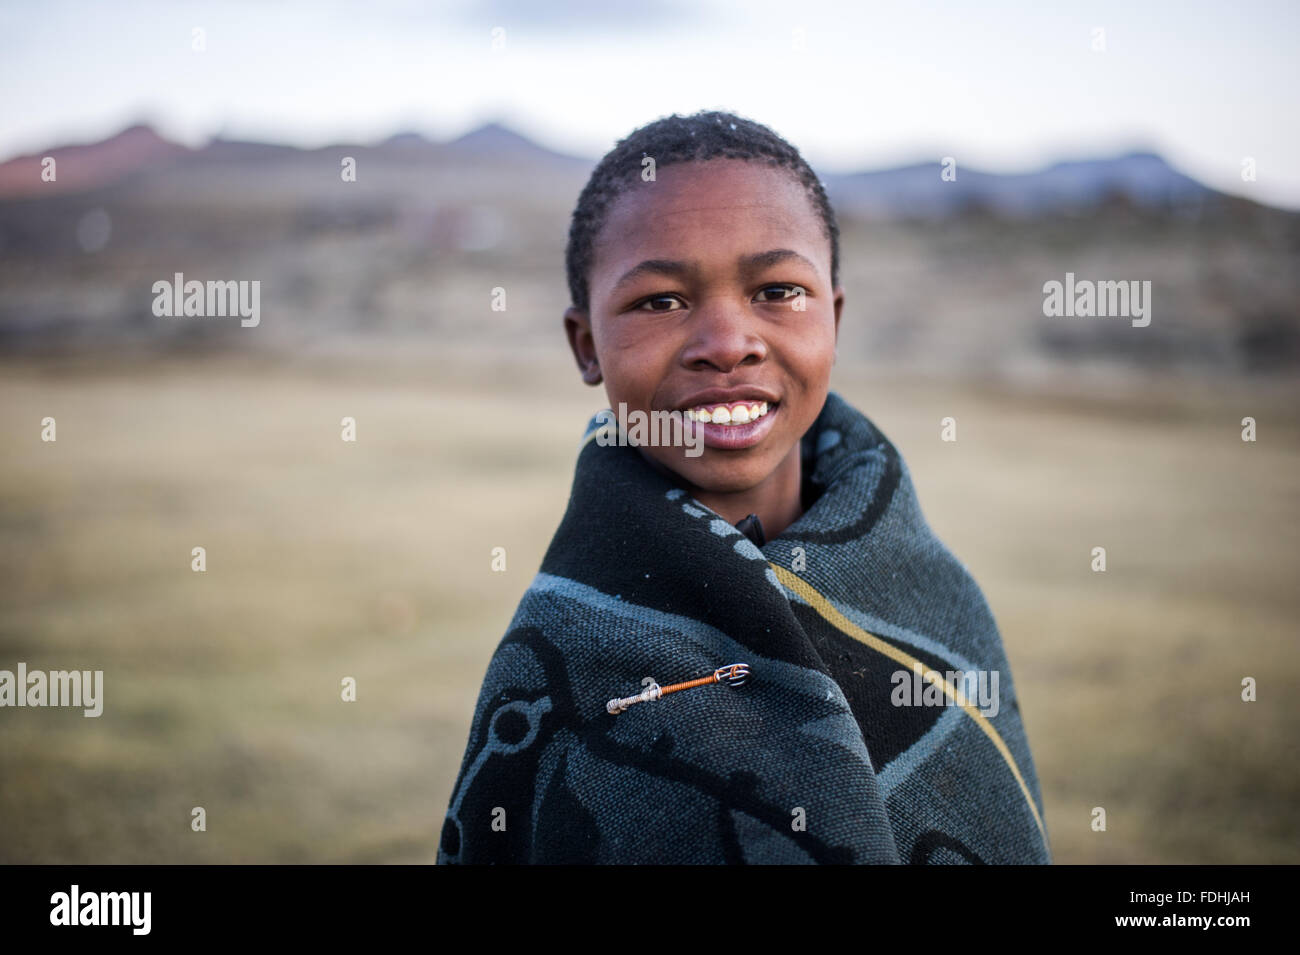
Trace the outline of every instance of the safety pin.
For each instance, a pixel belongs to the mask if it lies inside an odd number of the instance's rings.
[[[661,687],[653,682],[639,694],[623,698],[615,698],[608,701],[606,710],[611,714],[619,714],[635,703],[659,699],[665,695],[700,686],[723,683],[737,688],[746,682],[750,674],[749,664],[739,663],[722,667],[705,677]]]

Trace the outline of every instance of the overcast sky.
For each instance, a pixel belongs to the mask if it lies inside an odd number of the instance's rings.
[[[1058,159],[1112,155],[1137,148],[1157,150],[1178,168],[1217,188],[1300,209],[1300,2],[877,3],[781,2],[616,2],[612,0],[494,0],[478,3],[381,0],[359,3],[270,0],[16,3],[0,1],[0,160],[58,144],[103,138],[136,121],[151,122],[165,135],[196,146],[215,134],[309,145],[375,140],[410,129],[443,139],[495,118],[560,151],[596,158],[635,126],[669,113],[724,107],[765,123],[790,140],[822,171],[844,171],[954,155],[960,165],[997,171],[1028,170]],[[1258,181],[1242,182],[1243,158],[1255,159]],[[195,28],[203,30],[203,50],[195,50]]]

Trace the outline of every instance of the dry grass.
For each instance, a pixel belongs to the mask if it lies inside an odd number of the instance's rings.
[[[70,710],[0,710],[0,860],[7,862],[431,862],[483,670],[564,509],[578,432],[602,396],[581,387],[563,355],[543,352],[527,367],[444,359],[441,365],[264,367],[230,359],[99,368],[6,367],[0,379],[0,528],[0,667],[104,669],[106,714],[95,721]],[[877,422],[904,452],[930,522],[982,584],[1003,631],[1038,767],[1057,862],[1299,862],[1298,711],[1288,697],[1300,686],[1295,640],[1300,415],[1293,395],[1177,382],[1111,398],[884,379],[841,367],[836,386]],[[1238,422],[1247,413],[1260,419],[1260,442],[1243,445]],[[41,443],[38,422],[48,414],[58,419],[58,443]],[[957,444],[937,440],[943,415],[958,418]],[[339,441],[339,419],[357,417],[359,442]],[[1239,701],[1242,676],[1259,680],[1259,702]],[[508,572],[489,572],[491,547],[507,547]],[[1091,573],[1089,550],[1107,547],[1108,572]],[[1089,830],[1091,807],[1107,808],[1109,832]],[[207,548],[207,573],[190,572],[190,548]],[[358,702],[340,702],[342,677],[358,679]],[[191,807],[206,807],[208,832],[190,831]]]

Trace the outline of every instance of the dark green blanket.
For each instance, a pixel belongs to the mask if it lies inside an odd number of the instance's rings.
[[[892,445],[868,419],[832,393],[802,447],[816,500],[798,521],[761,548],[646,464],[634,447],[603,446],[594,438],[605,417],[593,417],[580,452],[568,511],[488,668],[441,837],[439,863],[1049,863],[1038,783],[996,623],[977,584],[924,521],[906,465]],[[608,701],[703,677],[736,662],[749,665],[745,684],[707,683],[608,712]]]

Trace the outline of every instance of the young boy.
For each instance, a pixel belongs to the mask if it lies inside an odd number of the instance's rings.
[[[566,514],[487,671],[441,837],[441,863],[1049,863],[1037,780],[996,624],[977,584],[928,528],[902,457],[873,423],[828,389],[842,307],[837,223],[821,183],[794,148],[765,127],[727,112],[662,118],[635,131],[599,162],[574,211],[566,259],[572,303],[563,320],[584,382],[603,384],[612,410],[589,422]],[[672,441],[654,441],[626,423],[637,415],[672,421]]]

